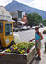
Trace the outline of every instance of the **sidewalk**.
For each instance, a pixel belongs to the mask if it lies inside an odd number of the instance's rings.
[[[41,61],[38,61],[34,60],[32,64],[46,64],[46,55],[45,51],[44,40],[42,42],[41,53]]]

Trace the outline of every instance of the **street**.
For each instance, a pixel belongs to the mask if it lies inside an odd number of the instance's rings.
[[[35,30],[34,29],[32,30],[33,29],[29,30],[16,32],[13,34],[18,34],[21,41],[28,41],[35,37]]]
[[[13,33],[18,35],[20,40],[23,41],[28,41],[32,39],[33,38],[35,38],[35,30],[33,29],[29,29],[31,30],[21,31],[20,31]],[[39,29],[41,33],[43,32],[43,28],[41,28]]]
[[[21,41],[28,41],[32,39],[33,38],[35,38],[35,30],[33,29],[25,31],[20,32],[19,30],[19,32],[15,32],[14,34],[18,34],[20,38]],[[41,46],[42,44],[41,49],[41,61],[37,61],[35,60],[31,63],[34,64],[46,64],[46,59],[45,61],[46,57],[46,54],[44,53],[45,49],[45,44],[44,46],[45,40],[45,38],[44,40],[43,38],[42,42]],[[41,33],[43,32],[44,28],[41,28],[39,29]],[[46,35],[43,35],[44,38],[46,36]]]

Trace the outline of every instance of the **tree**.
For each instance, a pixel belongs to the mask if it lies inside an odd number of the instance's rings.
[[[43,20],[43,25],[45,25],[46,27],[46,20]]]
[[[31,14],[27,14],[28,24],[28,25],[32,26],[33,22],[32,21],[32,15]]]
[[[31,26],[36,25],[34,26],[38,25],[40,25],[38,24],[42,22],[42,18],[39,14],[35,13],[30,13],[32,14],[27,14],[28,24]]]

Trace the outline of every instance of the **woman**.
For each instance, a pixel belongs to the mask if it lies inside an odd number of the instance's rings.
[[[41,45],[41,41],[43,38],[42,34],[39,32],[39,28],[37,26],[35,29],[36,33],[35,31],[35,45],[38,56],[38,59],[41,60],[41,55],[40,51]]]

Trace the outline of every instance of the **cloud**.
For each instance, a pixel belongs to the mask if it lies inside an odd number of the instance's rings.
[[[25,4],[29,4],[31,2],[35,0],[17,0],[15,1],[21,2]]]
[[[46,0],[42,1],[44,0],[34,0],[33,2],[29,3],[29,7],[31,4],[31,7],[37,8],[42,10],[46,10],[46,6],[45,8],[46,4]]]
[[[16,0],[23,3],[31,7],[35,8],[46,11],[46,0]]]
[[[0,6],[4,6],[11,2],[13,0],[0,0]]]

